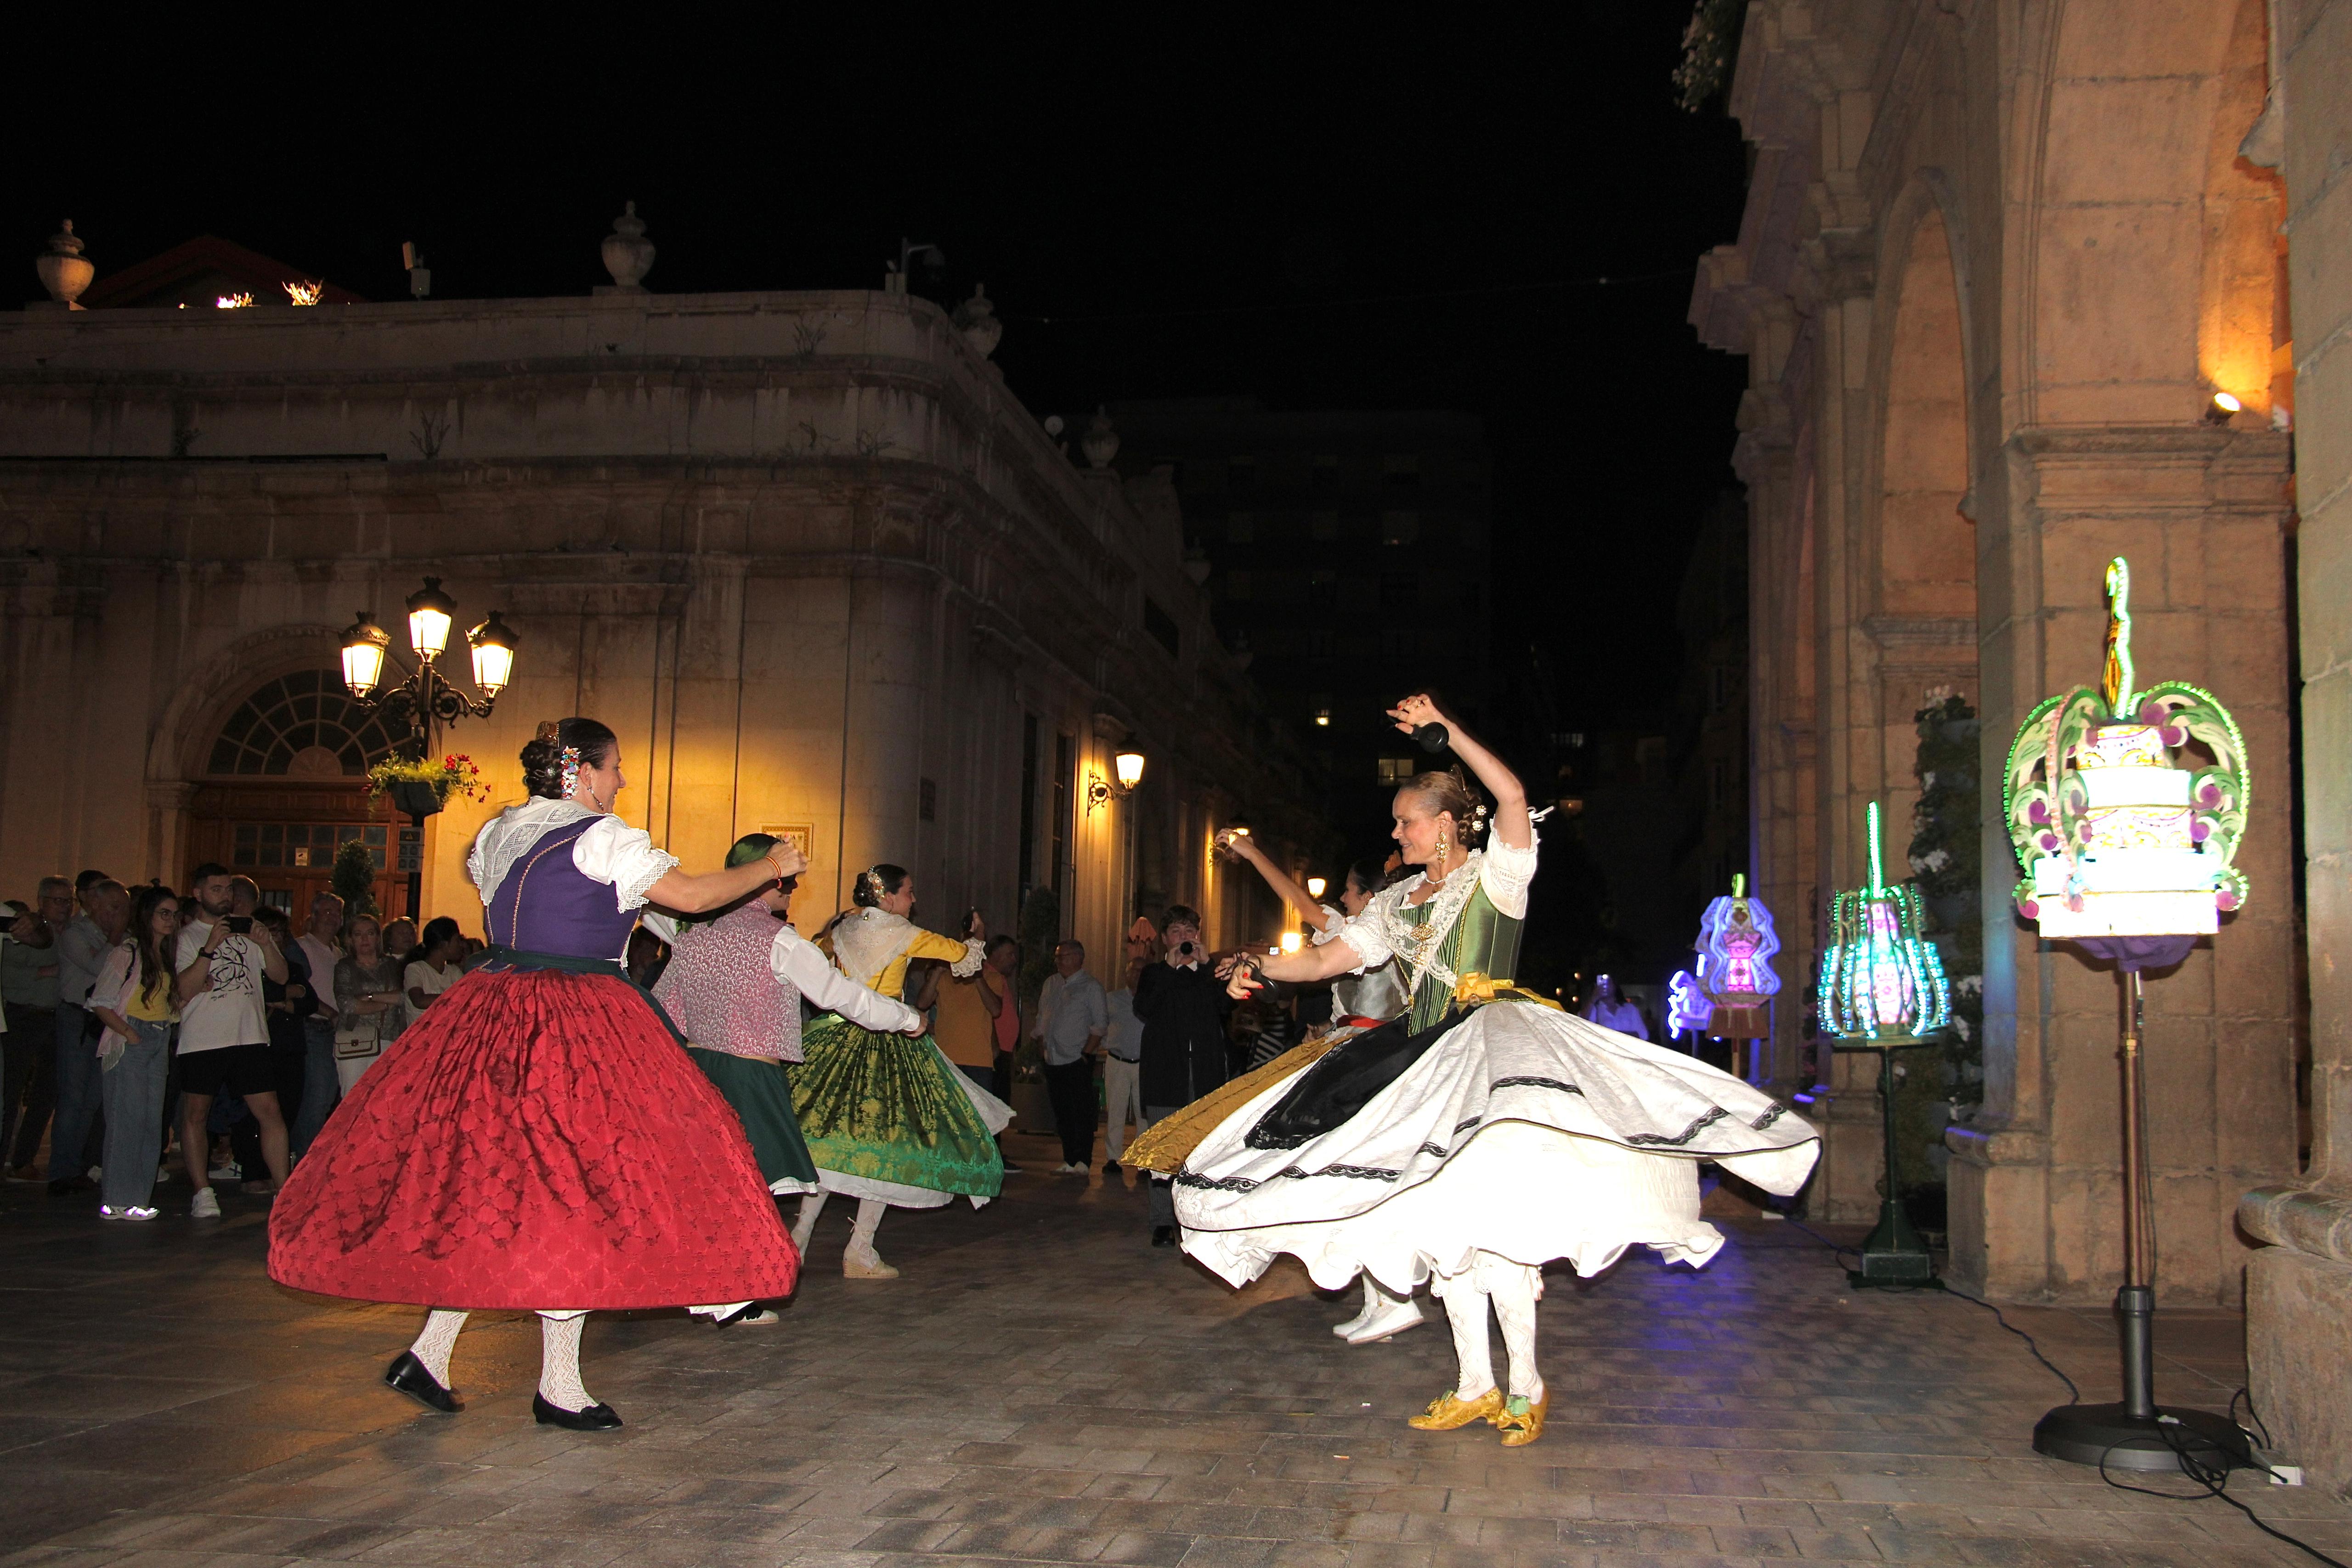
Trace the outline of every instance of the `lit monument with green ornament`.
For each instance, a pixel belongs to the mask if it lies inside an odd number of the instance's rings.
[[[1874,800],[1866,812],[1870,882],[1864,886],[1838,893],[1831,903],[1829,940],[1823,953],[1817,994],[1819,1019],[1840,1051],[1866,1051],[1879,1054],[1885,1159],[1881,1216],[1848,1279],[1854,1287],[1937,1287],[1931,1256],[1905,1213],[1896,1184],[1897,1163],[1895,1133],[1895,1053],[1933,1044],[1950,1022],[1950,993],[1937,949],[1920,936],[1921,904],[1917,890],[1908,883],[1888,886],[1884,879],[1881,809]]]
[[[2011,748],[2004,783],[2004,818],[2023,875],[2013,893],[2017,911],[2043,938],[2073,944],[2087,959],[2114,965],[2126,996],[2121,1049],[2125,1281],[2116,1299],[2122,1339],[2125,1398],[2117,1403],[2061,1406],[2044,1416],[2033,1432],[2036,1450],[2057,1458],[2115,1469],[2174,1471],[2185,1453],[2212,1467],[2250,1463],[2245,1436],[2226,1416],[2158,1406],[2153,1398],[2154,1230],[2147,1150],[2143,1043],[2144,970],[2171,968],[2249,897],[2248,881],[2233,862],[2245,823],[2251,784],[2243,739],[2228,709],[2208,690],[2179,680],[2136,687],[2127,560],[2118,556],[2105,569],[2109,615],[2103,683],[2045,699],[2030,713]]]

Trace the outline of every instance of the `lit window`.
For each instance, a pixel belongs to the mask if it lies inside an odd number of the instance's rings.
[[[1380,758],[1378,761],[1379,783],[1392,787],[1401,786],[1408,782],[1416,775],[1416,760],[1410,758]]]

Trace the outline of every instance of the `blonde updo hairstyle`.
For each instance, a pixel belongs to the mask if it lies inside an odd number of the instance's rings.
[[[1420,798],[1432,816],[1450,813],[1454,821],[1454,840],[1465,850],[1476,847],[1486,832],[1491,810],[1458,764],[1447,770],[1421,772],[1399,788],[1401,793],[1411,793]]]

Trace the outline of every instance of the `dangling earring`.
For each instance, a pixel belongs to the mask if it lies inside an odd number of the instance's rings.
[[[1441,829],[1436,846],[1438,866],[1442,876],[1446,862],[1450,855],[1450,841],[1445,831]]]

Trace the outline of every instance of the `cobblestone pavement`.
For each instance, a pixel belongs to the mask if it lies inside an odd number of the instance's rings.
[[[536,1427],[528,1415],[539,1337],[528,1317],[479,1317],[459,1345],[453,1377],[471,1406],[457,1417],[427,1415],[372,1381],[415,1331],[415,1312],[292,1296],[262,1278],[266,1209],[231,1196],[223,1223],[186,1220],[184,1187],[163,1223],[100,1226],[75,1202],[15,1186],[0,1204],[0,1563],[92,1565],[366,1563],[879,1565],[1090,1562],[1216,1567],[1748,1563],[1774,1560],[2007,1564],[2222,1564],[2306,1562],[2219,1501],[2138,1498],[2030,1452],[2032,1420],[2064,1394],[1985,1310],[1943,1295],[1853,1293],[1826,1250],[1790,1226],[1726,1218],[1730,1244],[1705,1271],[1664,1269],[1642,1253],[1594,1282],[1552,1272],[1541,1322],[1553,1416],[1538,1446],[1505,1451],[1489,1427],[1423,1435],[1402,1423],[1450,1380],[1450,1345],[1441,1324],[1351,1350],[1327,1331],[1349,1311],[1286,1269],[1238,1294],[1146,1238],[1142,1195],[1118,1179],[1052,1177],[1042,1140],[997,1206],[891,1215],[879,1239],[903,1280],[847,1282],[837,1272],[848,1214],[827,1214],[810,1276],[779,1327],[718,1330],[673,1313],[591,1320],[585,1380],[629,1425],[598,1437]],[[2159,1392],[2173,1402],[2222,1408],[2242,1375],[2233,1316],[2168,1312]],[[2012,1312],[2093,1399],[2114,1396],[2112,1333],[2104,1312]],[[2352,1508],[2242,1478],[2233,1487],[2275,1523],[2341,1556],[2352,1546]]]

